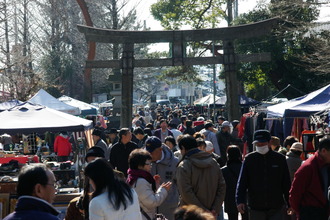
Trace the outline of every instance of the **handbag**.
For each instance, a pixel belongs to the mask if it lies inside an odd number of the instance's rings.
[[[167,218],[162,214],[157,214],[156,213],[155,218],[151,219],[147,213],[140,207],[140,209],[141,213],[145,216],[147,220],[167,220]]]

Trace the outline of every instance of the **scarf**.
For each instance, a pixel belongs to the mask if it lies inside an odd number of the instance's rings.
[[[131,187],[136,182],[138,178],[143,178],[149,182],[152,186],[153,191],[156,192],[156,183],[152,175],[148,172],[143,170],[137,169],[128,169],[127,174],[128,172],[128,176],[126,181]]]

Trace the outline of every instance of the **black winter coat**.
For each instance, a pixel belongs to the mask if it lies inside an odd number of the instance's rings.
[[[111,147],[110,158],[110,162],[114,169],[116,169],[124,173],[125,176],[127,176],[127,171],[129,167],[128,164],[128,158],[130,153],[134,150],[138,148],[138,146],[133,142],[128,142],[125,146],[122,142],[118,142]]]
[[[237,206],[235,200],[236,187],[242,163],[236,162],[234,163],[230,163],[223,167],[222,170],[223,175],[226,182],[226,194],[224,204],[224,209],[226,213],[233,213],[237,212]]]
[[[264,155],[256,152],[252,152],[246,156],[242,166],[237,186],[236,199],[237,204],[246,203],[246,192],[248,192],[248,206],[253,210],[265,211],[265,210],[281,208],[284,204],[284,199],[288,204],[289,192],[291,185],[289,172],[285,156],[271,150]]]

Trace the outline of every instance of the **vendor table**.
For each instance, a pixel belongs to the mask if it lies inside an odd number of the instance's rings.
[[[39,157],[36,155],[26,156],[28,155],[21,155],[23,156],[7,157],[1,157],[0,160],[0,164],[2,164],[10,162],[12,160],[16,160],[20,163],[24,164],[29,162],[29,158],[31,158],[31,162],[32,161],[35,163],[39,163]]]

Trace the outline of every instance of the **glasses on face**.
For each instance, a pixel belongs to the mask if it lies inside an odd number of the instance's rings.
[[[151,163],[147,163],[146,161],[145,165],[151,165]]]
[[[54,189],[58,189],[59,188],[59,184],[58,186],[57,182],[52,183],[54,184],[48,184],[46,185],[50,185],[54,187]]]

